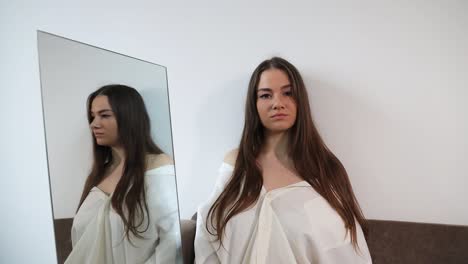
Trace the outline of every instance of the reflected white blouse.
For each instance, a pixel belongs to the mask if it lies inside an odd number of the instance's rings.
[[[208,211],[214,202],[223,190],[233,172],[233,167],[224,162],[219,170],[220,175],[210,199],[198,209],[197,226],[195,240],[195,263],[200,264],[222,263],[227,264],[258,264],[268,263],[277,264],[309,263],[313,264],[372,263],[369,251],[360,225],[357,226],[357,232],[358,252],[351,243],[350,234],[346,235],[345,225],[341,218],[325,199],[318,194],[305,180],[300,182],[269,191],[262,188],[258,201],[253,206],[231,218],[227,224],[223,241],[223,246],[207,231],[205,223]]]
[[[144,238],[137,238],[130,233],[130,242],[126,236],[122,219],[114,210],[111,205],[111,197],[96,187],[91,190],[74,218],[71,234],[73,249],[65,263],[76,263],[83,264],[88,263],[117,264],[158,263],[181,263],[180,243],[180,232],[174,165],[167,165],[146,171],[145,178],[146,192],[150,223],[147,230],[142,234]],[[140,229],[145,229],[149,217],[145,217],[145,222]]]

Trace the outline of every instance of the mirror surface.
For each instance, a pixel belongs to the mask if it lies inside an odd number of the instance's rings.
[[[114,263],[129,263],[143,261],[147,263],[159,263],[164,260],[173,263],[182,263],[180,244],[180,229],[175,174],[174,168],[166,68],[162,66],[40,31],[38,31],[38,47],[44,122],[53,213],[58,261],[63,263],[73,249],[72,257],[66,263],[77,263],[87,258],[113,257]],[[95,128],[102,129],[106,117],[96,113],[93,120],[101,120],[94,128],[88,121],[88,96],[99,88],[108,85],[114,85],[134,88],[143,99],[150,121],[152,139],[162,153],[149,152],[146,147],[145,165],[144,184],[145,198],[148,208],[143,219],[145,224],[136,229],[145,238],[140,240],[131,232],[127,237],[122,219],[113,206],[107,211],[103,210],[116,196],[116,181],[107,179],[123,179],[124,169],[135,169],[120,160],[130,161],[131,157],[124,159],[117,159],[114,149],[125,150],[121,135],[117,136],[119,143],[106,145],[100,135],[96,134]],[[93,189],[86,193],[86,198],[77,211],[87,178],[96,162],[93,153],[93,148],[103,148],[111,150],[106,156],[103,166],[106,170],[99,182],[90,185]],[[119,110],[121,116],[132,111],[133,107],[127,108],[118,105],[119,101],[104,95],[111,108],[118,127],[117,131],[133,130],[121,128],[132,124],[119,124]],[[137,146],[138,136],[126,133],[128,144]],[[129,120],[135,120],[139,126],[142,119],[136,111]],[[105,250],[98,251],[90,244],[104,243]],[[96,97],[92,103],[97,102],[96,98],[103,98],[102,94]],[[109,225],[105,228],[99,228],[99,224]],[[120,102],[128,103],[125,96]],[[93,206],[100,209],[86,210]],[[101,223],[99,215],[104,216]],[[87,232],[96,234],[86,236]],[[129,184],[128,189],[135,185]],[[129,252],[123,253],[124,248]]]

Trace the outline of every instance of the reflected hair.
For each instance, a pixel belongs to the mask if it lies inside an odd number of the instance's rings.
[[[250,79],[245,109],[245,121],[236,161],[232,175],[222,192],[208,211],[205,227],[222,245],[222,241],[228,221],[236,215],[249,208],[258,200],[263,184],[262,171],[256,162],[262,148],[265,144],[265,129],[261,122],[257,108],[257,90],[261,74],[265,71],[271,69],[278,69],[285,73],[288,77],[292,87],[292,96],[297,106],[297,117],[295,122],[288,132],[288,154],[298,174],[314,188],[330,205],[339,215],[344,222],[347,236],[350,232],[352,244],[357,248],[357,233],[356,220],[367,234],[366,221],[354,194],[345,168],[336,156],[328,148],[319,134],[312,118],[307,91],[299,71],[289,62],[277,56],[262,62],[254,71]]]
[[[130,238],[130,233],[137,237],[142,238],[141,234],[147,230],[149,223],[148,220],[146,226],[143,230],[139,227],[144,225],[144,215],[149,217],[146,199],[144,176],[147,167],[146,160],[146,154],[160,154],[164,152],[155,144],[151,136],[150,119],[142,97],[134,88],[128,86],[117,84],[102,86],[94,92],[90,94],[87,100],[87,114],[89,125],[94,120],[91,111],[92,103],[97,96],[107,96],[110,105],[117,121],[118,133],[118,142],[125,152],[126,158],[123,167],[123,173],[111,197],[111,205],[123,221],[127,238]],[[91,171],[85,183],[78,208],[79,209],[92,188],[100,183],[108,173],[113,160],[111,147],[107,146],[98,145],[94,135],[92,132],[93,142],[93,163]]]

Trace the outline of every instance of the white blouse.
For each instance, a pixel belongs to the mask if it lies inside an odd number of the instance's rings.
[[[150,223],[147,230],[141,234],[144,238],[137,238],[130,233],[130,242],[126,236],[122,219],[114,210],[111,205],[111,197],[96,187],[92,188],[74,218],[71,234],[73,249],[65,263],[77,263],[81,264],[90,263],[110,264],[165,263],[182,263],[180,248],[180,231],[174,165],[166,165],[146,171],[145,176],[146,196],[148,207]],[[145,228],[149,217],[145,217],[144,225],[140,226],[140,230]]]
[[[227,224],[222,246],[208,231],[205,224],[208,211],[214,202],[223,190],[233,172],[233,167],[227,163],[223,163],[219,171],[220,175],[213,193],[207,203],[199,207],[195,240],[195,263],[200,264],[216,263],[237,264],[283,263],[288,264],[299,263],[303,264],[308,263],[315,264],[372,263],[370,255],[361,227],[357,223],[357,232],[358,252],[353,246],[350,239],[350,234],[346,235],[345,225],[338,213],[305,181],[300,182],[269,191],[262,188],[258,201],[248,209],[232,217]]]

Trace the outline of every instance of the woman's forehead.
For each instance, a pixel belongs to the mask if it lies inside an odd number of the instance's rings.
[[[277,69],[270,69],[265,71],[260,75],[260,77],[259,82],[257,88],[258,90],[266,88],[273,89],[280,89],[285,87],[290,86],[290,81],[288,76],[284,71]]]
[[[96,97],[95,97],[91,105],[91,111],[94,112],[105,110],[112,110],[112,109],[109,103],[108,97],[104,95],[100,95]]]

